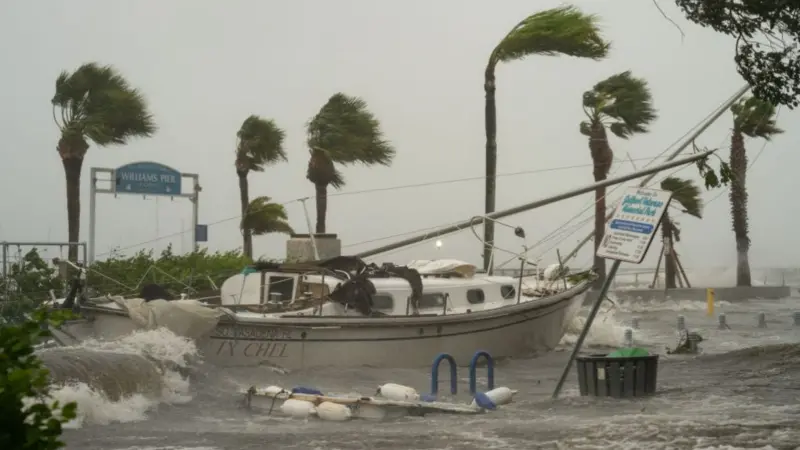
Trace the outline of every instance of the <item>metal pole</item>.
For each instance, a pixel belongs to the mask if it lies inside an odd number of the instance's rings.
[[[598,188],[614,185],[696,161],[709,156],[717,150],[710,150],[705,152],[695,154],[690,156],[619,177],[609,179],[529,203],[493,213],[487,216],[476,216],[455,225],[444,227],[434,231],[425,233],[390,244],[355,254],[356,257],[364,258],[449,234],[489,220],[502,218],[531,210],[593,191]]]
[[[306,203],[307,198],[303,198],[299,201],[301,201],[307,225],[309,235],[315,260],[319,261],[320,259],[318,248],[316,242],[315,236],[311,226],[310,216],[307,210]]]
[[[197,229],[199,222],[199,196],[200,190],[199,179],[199,175],[192,175],[194,195],[192,199],[193,206],[192,217],[192,228],[191,232],[192,240],[192,248],[194,252],[199,251],[199,245],[197,241]]]
[[[94,263],[96,248],[96,197],[97,193],[96,189],[97,175],[97,168],[91,168],[90,175],[90,190],[89,209],[88,254],[88,258],[84,258],[87,265]],[[116,184],[112,182],[112,187]]]
[[[601,289],[587,318],[583,329],[578,339],[553,393],[551,398],[557,399],[571,368],[575,358],[579,352],[591,326],[607,293],[621,263],[619,260],[615,260],[611,267],[606,279]]]
[[[702,125],[693,133],[671,154],[665,160],[670,161],[677,157],[682,152],[701,134],[723,114],[727,111],[729,107],[745,94],[750,89],[750,85],[745,85],[738,90],[730,100],[726,102]],[[577,255],[581,248],[593,238],[594,229],[577,245],[577,247],[564,257],[565,263]],[[645,178],[640,182],[639,187],[645,187],[655,176],[655,172],[653,174]],[[607,212],[605,221],[609,221],[615,211]]]

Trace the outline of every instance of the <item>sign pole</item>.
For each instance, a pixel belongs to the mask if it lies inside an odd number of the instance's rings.
[[[672,193],[668,191],[642,188],[629,188],[606,225],[604,236],[596,251],[596,255],[606,259],[615,260],[590,311],[580,335],[552,395],[552,399],[557,399],[565,381],[589,331],[603,301],[606,297],[613,280],[622,261],[640,264],[645,257],[672,197]]]
[[[88,253],[88,257],[85,258],[87,265],[91,265],[94,261],[95,257],[95,248],[96,236],[95,232],[96,222],[96,202],[97,188],[96,184],[97,180],[97,168],[91,168],[90,177],[90,191],[89,208]]]
[[[605,281],[599,293],[587,318],[584,326],[567,363],[559,379],[556,387],[552,395],[552,399],[557,399],[575,359],[579,352],[597,314],[601,305],[607,294],[610,287],[611,283],[614,278],[621,263],[621,260],[615,260],[612,265]]]
[[[192,239],[193,245],[192,247],[195,252],[199,250],[199,245],[197,239],[197,230],[199,223],[199,198],[200,188],[198,178],[196,175],[191,178],[193,178],[193,185],[194,195],[192,199],[193,206],[192,219]]]

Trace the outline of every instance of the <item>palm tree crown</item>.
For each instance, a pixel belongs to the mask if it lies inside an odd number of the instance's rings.
[[[283,205],[271,202],[271,198],[266,196],[261,196],[254,199],[248,206],[246,213],[243,217],[240,226],[242,230],[248,230],[254,235],[262,235],[270,233],[281,233],[290,234],[295,233],[288,222],[288,216]]]
[[[288,160],[283,145],[285,133],[272,119],[264,119],[256,115],[250,115],[242,124],[237,134],[236,161],[237,172],[263,171],[265,166]]]
[[[307,144],[311,155],[306,174],[308,180],[315,184],[316,192],[317,216],[316,233],[325,233],[325,224],[327,209],[327,186],[332,185],[335,189],[344,186],[346,180],[335,164],[348,165],[359,163],[366,165],[390,165],[396,153],[392,145],[384,136],[378,120],[367,108],[366,102],[360,98],[338,93],[333,95],[315,116],[307,123]]]
[[[769,140],[775,135],[785,132],[777,126],[776,117],[776,107],[772,104],[759,99],[755,97],[744,98],[730,107],[734,118],[734,130],[739,132],[749,137]]]

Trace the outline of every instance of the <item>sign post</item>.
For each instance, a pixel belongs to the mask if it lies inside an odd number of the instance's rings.
[[[96,197],[97,193],[114,194],[135,194],[142,195],[144,199],[148,196],[166,196],[171,198],[180,197],[187,198],[193,203],[192,224],[191,231],[192,235],[193,249],[197,250],[198,236],[198,222],[199,194],[202,189],[199,184],[199,175],[190,173],[182,173],[168,166],[158,163],[145,161],[126,164],[115,169],[105,168],[92,168],[90,183],[90,208],[88,250],[88,261],[89,265],[94,261],[96,252]],[[183,193],[183,178],[188,178],[192,180],[192,191],[188,193]],[[105,181],[109,183],[109,187],[98,187],[98,181]],[[107,178],[98,178],[100,173],[107,174]],[[207,233],[203,238],[207,241]]]
[[[614,261],[588,316],[584,326],[554,391],[552,396],[553,400],[558,397],[574,361],[581,348],[583,343],[616,274],[622,261],[638,264],[642,262],[652,242],[659,224],[671,199],[672,193],[668,191],[640,188],[629,188],[606,226],[604,237],[596,252],[598,256]]]

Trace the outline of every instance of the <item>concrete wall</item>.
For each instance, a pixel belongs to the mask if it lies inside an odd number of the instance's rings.
[[[288,262],[302,262],[315,260],[311,237],[307,234],[293,234],[286,244],[286,257]],[[320,259],[326,259],[338,256],[341,256],[341,243],[336,234],[315,234],[314,236]]]
[[[612,294],[618,299],[625,302],[636,301],[655,301],[678,300],[706,301],[706,287],[701,288],[680,288],[667,290],[665,295],[664,289],[624,289],[612,290]],[[716,301],[738,302],[755,299],[781,299],[791,296],[791,288],[787,286],[755,286],[751,287],[715,287]],[[597,291],[590,291],[587,296],[587,302],[592,303],[597,296]]]

